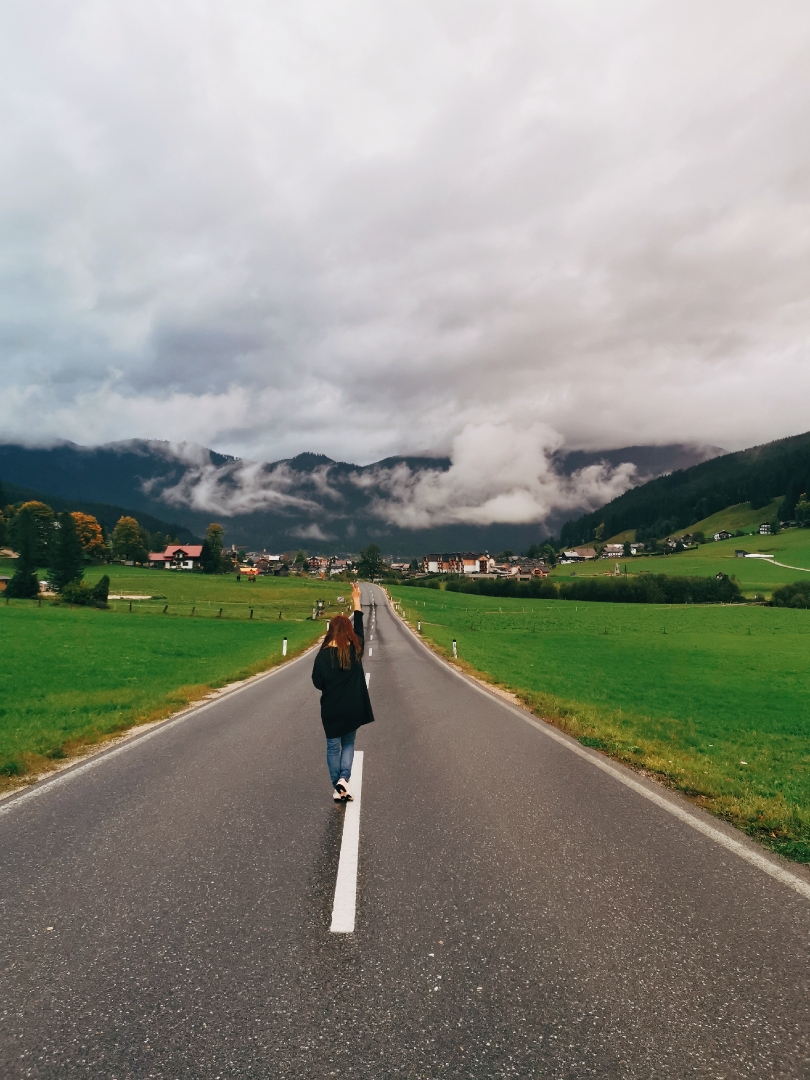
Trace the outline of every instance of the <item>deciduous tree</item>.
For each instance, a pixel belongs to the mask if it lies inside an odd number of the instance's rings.
[[[385,566],[379,547],[372,542],[367,548],[361,550],[360,556],[360,560],[357,567],[359,576],[371,579],[382,576]]]
[[[49,562],[49,557],[55,533],[55,517],[52,508],[46,504],[39,501],[28,501],[21,505],[15,519],[15,523],[24,511],[27,516],[25,521],[32,520],[36,534],[36,561],[38,566],[46,566]],[[15,524],[12,528],[12,542],[17,546],[19,542]]]
[[[108,551],[101,525],[94,516],[75,511],[71,515],[75,522],[77,534],[85,557],[92,561],[102,561],[107,557]]]
[[[141,563],[146,562],[149,554],[143,544],[139,525],[136,519],[130,516],[122,516],[118,521],[113,532],[113,556],[119,559]]]

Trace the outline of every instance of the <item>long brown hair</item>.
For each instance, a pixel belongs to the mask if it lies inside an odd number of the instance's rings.
[[[363,653],[363,647],[357,635],[349,618],[343,615],[338,615],[331,619],[329,628],[321,648],[335,647],[337,652],[339,667],[347,671],[351,666],[351,646],[354,645],[356,658],[361,658]]]

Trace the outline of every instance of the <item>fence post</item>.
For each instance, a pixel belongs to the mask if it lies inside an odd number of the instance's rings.
[[[252,607],[250,610],[250,618],[252,621],[254,614],[254,610]]]
[[[223,609],[221,608],[219,609],[218,618],[221,618]]]
[[[168,609],[169,604],[165,604],[163,610],[163,614],[166,614]]]
[[[191,614],[192,618],[194,616],[196,608],[196,605],[192,607]]]
[[[132,610],[132,602],[130,599],[129,604],[129,611],[131,614]]]

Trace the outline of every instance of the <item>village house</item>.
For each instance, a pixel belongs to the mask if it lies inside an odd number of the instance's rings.
[[[576,562],[597,559],[597,551],[592,547],[578,547],[576,548],[564,551],[561,562]]]
[[[714,541],[718,541],[725,540],[732,538],[732,533],[722,530],[714,533],[713,537]]]
[[[771,525],[768,523],[762,523],[759,527],[759,535],[771,535]]]
[[[200,565],[202,550],[202,545],[170,545],[161,553],[149,553],[149,567],[158,568],[188,570],[197,569]]]
[[[624,552],[624,545],[621,543],[608,543],[604,545],[600,558],[606,559],[622,557]]]

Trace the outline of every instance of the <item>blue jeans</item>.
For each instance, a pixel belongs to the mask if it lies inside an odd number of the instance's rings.
[[[327,738],[327,763],[333,788],[340,779],[350,780],[351,771],[354,754],[354,745],[357,732],[356,730],[339,737],[333,738]]]

